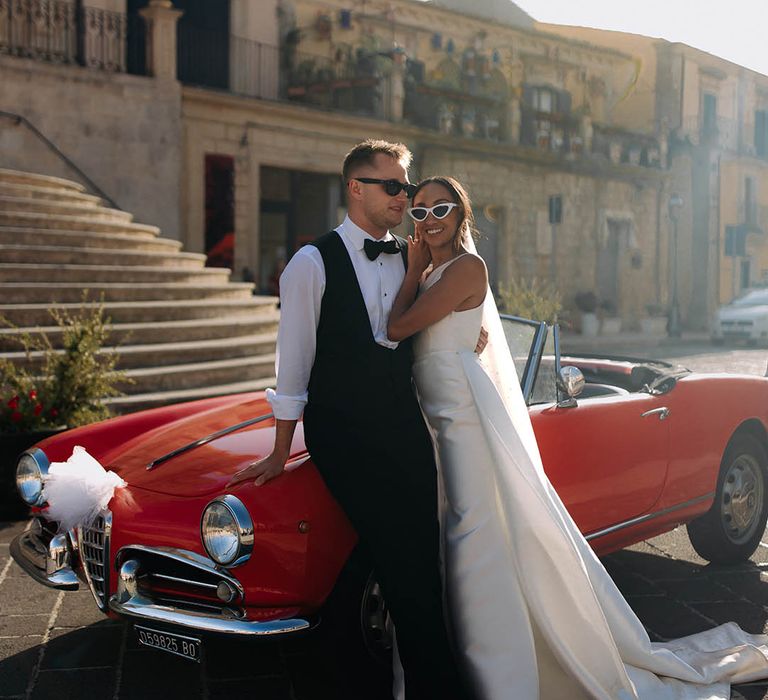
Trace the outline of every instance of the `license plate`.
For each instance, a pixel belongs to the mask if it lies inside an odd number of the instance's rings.
[[[201,659],[202,646],[200,639],[185,636],[173,633],[146,628],[138,625],[133,625],[136,631],[139,644],[171,653],[199,663]]]

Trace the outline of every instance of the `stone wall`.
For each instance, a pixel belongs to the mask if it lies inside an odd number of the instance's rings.
[[[470,157],[465,153],[435,149],[426,151],[421,170],[423,175],[451,174],[466,186],[477,210],[487,206],[499,207],[503,212],[498,248],[500,283],[514,278],[552,280],[560,292],[566,309],[573,310],[575,293],[592,290],[599,294],[599,260],[601,249],[605,248],[608,220],[627,221],[625,245],[619,254],[617,271],[618,293],[615,303],[626,329],[635,329],[648,304],[666,303],[664,276],[666,272],[668,222],[659,214],[658,201],[663,194],[664,179],[639,177],[634,180],[546,168],[508,160]],[[548,221],[548,199],[555,193],[563,197],[563,220],[555,230],[554,263],[550,256],[552,249],[552,231]]]
[[[179,198],[181,182],[181,132],[180,86],[174,82],[121,74],[107,73],[74,66],[58,66],[24,59],[0,57],[0,110],[20,114],[31,122],[123,209],[134,213],[138,220],[160,226],[165,236],[176,238],[180,237]],[[28,130],[0,118],[0,167],[26,170],[78,180],[77,175],[34,138]]]

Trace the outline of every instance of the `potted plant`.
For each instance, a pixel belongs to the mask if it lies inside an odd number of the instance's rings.
[[[512,278],[508,284],[499,285],[498,304],[499,308],[502,312],[521,317],[553,324],[558,322],[562,306],[560,294],[558,290],[550,284],[535,277],[529,280],[519,280]]]
[[[645,335],[660,336],[665,335],[667,324],[667,316],[665,308],[661,305],[656,303],[651,303],[646,305],[647,316],[640,319],[641,332]]]
[[[584,291],[576,294],[574,298],[575,305],[581,313],[581,335],[593,337],[598,334],[599,326],[598,318],[596,313],[598,302],[597,298],[594,292],[590,291]]]
[[[616,304],[611,300],[601,300],[600,307],[602,313],[600,331],[602,335],[615,335],[619,333],[621,329],[622,320],[617,314]]]
[[[28,510],[16,496],[15,483],[15,464],[20,453],[41,440],[61,430],[104,419],[110,415],[102,400],[107,397],[120,395],[117,384],[129,381],[122,372],[114,370],[120,357],[114,352],[102,353],[101,349],[109,333],[108,320],[104,317],[102,305],[69,313],[53,308],[49,312],[61,335],[60,348],[55,348],[46,333],[19,332],[18,343],[26,354],[25,362],[12,361],[7,358],[0,358],[0,521],[5,517],[23,517]],[[10,322],[0,319],[5,326],[14,327]]]

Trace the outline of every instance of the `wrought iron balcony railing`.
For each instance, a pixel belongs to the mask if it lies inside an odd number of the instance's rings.
[[[77,9],[75,3],[58,0],[0,0],[0,53],[50,62],[68,64],[77,64],[109,71],[124,72],[126,65],[126,18],[124,14],[86,6]]]

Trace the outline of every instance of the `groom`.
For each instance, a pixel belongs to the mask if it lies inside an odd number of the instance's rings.
[[[386,332],[389,312],[404,277],[405,243],[388,232],[401,223],[413,186],[408,183],[407,171],[412,155],[404,145],[369,139],[353,148],[346,156],[342,169],[348,200],[348,215],[338,228],[297,251],[280,278],[281,316],[278,338],[277,390],[267,392],[276,420],[275,445],[270,455],[237,474],[231,483],[254,479],[257,486],[283,473],[296,424],[303,411],[306,446],[329,489],[350,520],[368,551],[397,631],[398,651],[405,671],[406,700],[451,700],[465,697],[448,642],[442,608],[435,462],[432,445],[412,388],[410,341],[390,342]]]

